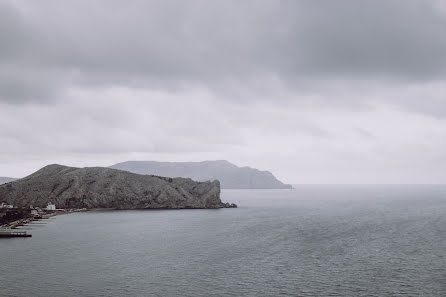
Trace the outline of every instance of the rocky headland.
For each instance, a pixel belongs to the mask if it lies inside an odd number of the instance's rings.
[[[58,165],[49,165],[24,178],[0,186],[0,201],[4,201],[17,207],[44,207],[50,202],[56,204],[57,208],[78,209],[85,208],[89,209],[98,208],[125,209],[176,209],[199,208],[219,208],[236,207],[236,204],[224,203],[220,200],[220,181],[197,182],[187,178],[171,178],[152,175],[143,175],[115,169],[99,167],[83,168],[77,168]]]
[[[264,171],[249,167],[240,167],[225,160],[218,160],[214,161],[190,162],[167,162],[145,161],[129,161],[116,164],[109,168],[124,170],[139,174],[151,174],[172,177],[179,177],[190,178],[198,181],[215,180],[219,180],[222,188],[227,189],[292,189],[291,185],[285,184],[278,180],[270,171]]]

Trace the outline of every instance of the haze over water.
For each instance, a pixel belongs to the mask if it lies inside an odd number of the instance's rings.
[[[316,186],[298,186],[293,190],[223,190],[221,200],[238,203],[238,209],[200,210],[123,211],[87,212],[60,216],[26,226],[34,236],[29,239],[0,239],[1,283],[0,296],[332,296],[446,296],[446,186]]]

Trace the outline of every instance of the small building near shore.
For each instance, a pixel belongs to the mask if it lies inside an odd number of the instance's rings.
[[[47,211],[55,211],[56,209],[56,205],[51,203],[52,202],[49,202],[46,208]]]

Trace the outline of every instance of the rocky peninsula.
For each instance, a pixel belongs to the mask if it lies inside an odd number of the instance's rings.
[[[214,161],[190,162],[167,162],[145,161],[129,161],[116,164],[109,168],[124,170],[139,174],[152,174],[170,177],[178,177],[191,178],[198,181],[215,180],[219,180],[223,189],[292,189],[291,185],[285,184],[278,180],[270,171],[264,171],[249,167],[240,167],[225,160],[218,160]]]
[[[197,182],[187,178],[171,178],[152,175],[143,175],[115,169],[99,167],[79,168],[56,165],[49,165],[26,177],[0,186],[0,200],[17,207],[44,207],[49,203],[54,203],[58,208],[75,209],[84,208],[88,209],[99,208],[122,209],[183,209],[194,208],[198,209],[211,208],[221,208],[236,207],[236,204],[224,203],[220,200],[220,181]]]

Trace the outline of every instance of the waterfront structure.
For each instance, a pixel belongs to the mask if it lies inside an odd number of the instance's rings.
[[[26,232],[28,231],[16,230],[12,229],[0,228],[0,238],[3,237],[32,237],[32,235],[28,233]]]
[[[56,208],[55,204],[53,204],[50,202],[49,202],[46,208],[47,211],[55,211],[56,209]]]

